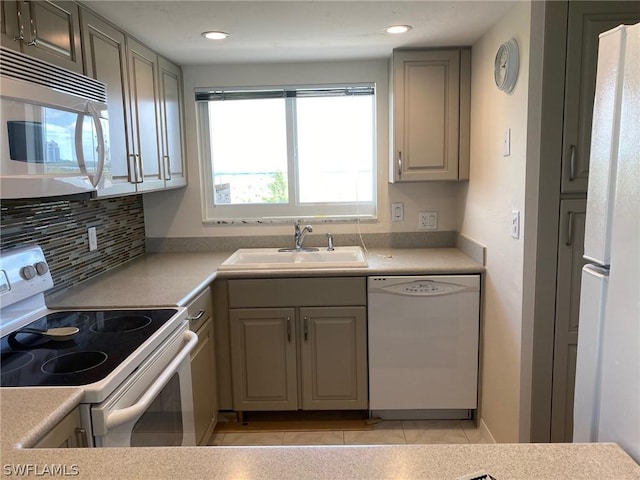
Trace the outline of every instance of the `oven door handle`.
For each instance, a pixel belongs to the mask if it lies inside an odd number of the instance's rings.
[[[185,331],[184,336],[187,343],[140,399],[137,403],[124,409],[114,410],[108,414],[105,420],[105,426],[107,430],[114,428],[131,420],[141,415],[149,406],[158,394],[166,385],[178,369],[180,365],[195,347],[198,341],[197,335],[191,331]]]

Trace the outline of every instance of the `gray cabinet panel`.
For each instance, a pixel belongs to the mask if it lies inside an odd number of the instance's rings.
[[[300,335],[302,380],[302,409],[307,410],[336,409],[367,409],[367,388],[366,307],[318,307],[316,308],[301,308],[299,314],[302,324],[302,330]]]
[[[391,150],[389,168],[389,182],[468,179],[469,147],[470,84],[470,52],[464,48],[443,50],[395,50],[390,63],[391,119]]]
[[[182,74],[179,67],[160,57],[158,62],[159,68],[159,84],[162,140],[162,153],[165,183],[165,188],[185,186],[186,182],[185,162],[183,151],[182,98]]]
[[[160,138],[160,116],[158,99],[158,75],[157,64],[158,58],[156,53],[133,39],[128,38],[128,60],[130,91],[131,138],[132,152],[135,157],[135,171],[134,180],[137,184],[137,191],[142,192],[164,188],[164,184]]]
[[[278,307],[301,306],[317,306],[364,305],[366,301],[366,277],[329,277],[327,278],[307,278],[245,279],[229,280],[229,304],[230,308],[245,307]]]
[[[610,1],[606,2],[584,1],[571,2],[569,4],[569,18],[568,27],[563,138],[562,180],[561,187],[563,192],[587,192],[591,133],[597,62],[598,42],[598,35],[623,23],[632,24],[640,22],[640,7],[638,2],[628,2]]]
[[[551,432],[551,441],[562,442],[571,442],[573,431],[573,395],[575,380],[575,366],[578,331],[581,281],[582,268],[586,262],[582,257],[583,253],[586,199],[574,199],[561,201],[561,232],[558,248],[558,262],[553,375],[552,389]]]
[[[297,381],[295,327],[294,317],[295,313],[293,309],[235,309],[230,311],[230,330],[234,401],[234,409],[238,411],[263,410],[297,410]]]
[[[60,1],[40,0],[38,1],[8,1],[2,2],[2,45],[6,47],[21,51],[26,54],[83,74],[83,69],[80,34],[79,7],[74,1]]]
[[[129,160],[130,145],[127,140],[127,133],[130,127],[128,123],[130,117],[129,108],[128,73],[126,51],[126,39],[124,33],[90,12],[83,10],[81,14],[85,68],[86,74],[105,83],[107,90],[107,100],[109,112],[109,125],[111,172],[111,184],[99,192],[100,196],[134,193],[136,189]]]

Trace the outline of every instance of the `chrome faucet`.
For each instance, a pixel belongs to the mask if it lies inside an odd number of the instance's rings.
[[[307,225],[301,230],[300,220],[297,220],[294,225],[295,233],[294,232],[295,248],[296,251],[302,251],[302,244],[307,233],[312,233],[313,229],[311,225]]]
[[[330,233],[326,233],[326,235],[328,243],[327,247],[327,251],[333,251],[335,250],[333,242],[333,235]]]

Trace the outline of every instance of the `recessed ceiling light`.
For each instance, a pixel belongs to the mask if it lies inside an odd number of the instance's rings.
[[[411,30],[412,28],[411,26],[407,25],[393,25],[391,26],[385,27],[385,29],[386,33],[393,34],[400,34],[405,33]]]
[[[215,40],[222,40],[227,38],[231,35],[230,34],[225,32],[219,31],[209,31],[201,33],[202,36],[208,39]]]

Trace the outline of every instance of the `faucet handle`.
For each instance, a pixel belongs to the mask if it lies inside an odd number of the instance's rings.
[[[326,233],[326,235],[328,243],[327,250],[330,251],[334,251],[335,249],[333,243],[333,235],[330,233]]]

